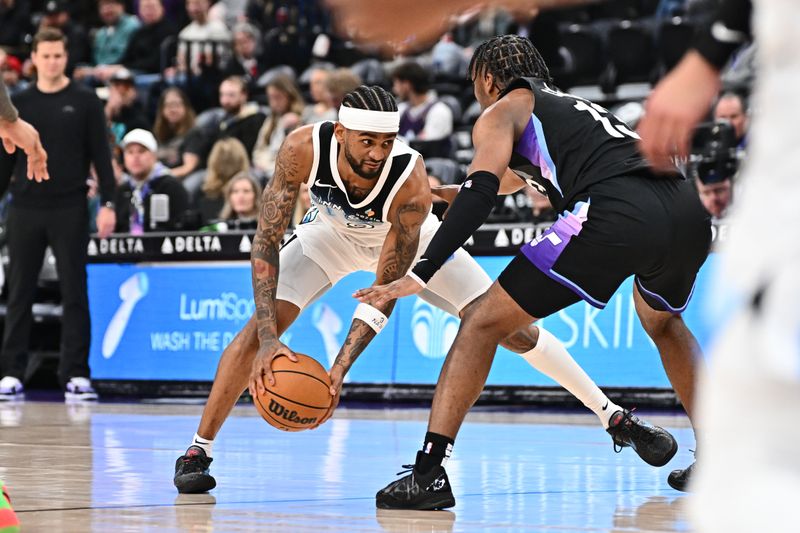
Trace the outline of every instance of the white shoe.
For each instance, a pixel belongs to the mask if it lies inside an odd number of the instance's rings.
[[[4,376],[0,381],[0,401],[10,401],[22,399],[24,398],[24,388],[19,379],[11,376]]]
[[[72,377],[66,385],[65,398],[66,401],[76,401],[80,402],[85,401],[96,401],[99,397],[91,385],[91,381],[87,378],[81,377]]]

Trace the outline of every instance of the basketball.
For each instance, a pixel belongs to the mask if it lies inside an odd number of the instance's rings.
[[[301,431],[316,425],[326,414],[332,403],[332,398],[329,391],[331,384],[328,373],[323,366],[314,359],[304,354],[296,353],[299,362],[294,362],[283,355],[273,360],[272,367],[276,385],[270,386],[266,378],[263,383],[267,391],[254,398],[255,406],[262,418],[275,428],[285,431]]]

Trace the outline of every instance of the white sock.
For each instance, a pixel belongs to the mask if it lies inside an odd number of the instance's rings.
[[[207,439],[200,437],[196,432],[190,446],[195,446],[200,448],[204,450],[207,456],[207,457],[211,458],[212,456],[213,439]]]
[[[539,327],[539,335],[536,347],[532,350],[521,355],[530,365],[558,383],[572,394],[598,416],[604,428],[608,428],[611,415],[622,408],[610,401],[585,372],[575,361],[560,341],[547,331]]]

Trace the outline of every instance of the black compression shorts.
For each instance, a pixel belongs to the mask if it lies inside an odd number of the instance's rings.
[[[544,318],[582,299],[602,309],[623,281],[632,275],[645,301],[654,309],[678,313],[684,310],[692,294],[697,273],[707,257],[711,240],[710,216],[703,207],[691,182],[683,179],[622,176],[595,184],[577,198],[552,227],[535,240],[525,245],[497,279],[500,285],[527,313],[536,318]]]

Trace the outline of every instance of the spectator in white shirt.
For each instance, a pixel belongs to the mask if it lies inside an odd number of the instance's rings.
[[[394,94],[402,101],[398,106],[401,117],[399,134],[409,141],[417,140],[424,141],[438,141],[446,139],[452,134],[454,117],[450,107],[439,100],[435,92],[430,90],[430,75],[428,71],[416,62],[407,62],[396,67],[392,73],[393,89]]]

